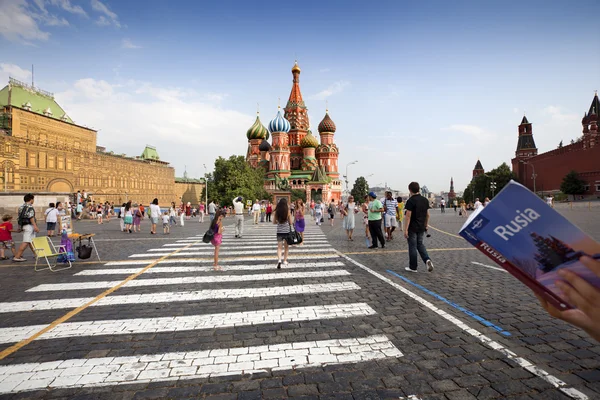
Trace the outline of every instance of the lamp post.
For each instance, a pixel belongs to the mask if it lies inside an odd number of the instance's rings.
[[[494,195],[496,187],[496,183],[495,181],[491,181],[490,184],[490,188],[492,193],[492,197],[493,199]]]
[[[522,163],[525,165],[531,165],[532,169],[533,189],[534,193],[536,193],[536,180],[537,174],[535,173],[535,169],[533,164],[532,163],[521,160],[518,161]]]
[[[207,173],[207,169],[206,164],[203,164],[205,171],[205,207],[208,207],[208,188]]]
[[[344,177],[345,178],[346,188],[346,196],[348,196],[350,192],[349,187],[348,172],[348,168],[349,166],[357,163],[358,161],[359,160],[354,160],[356,161],[351,162],[346,165],[346,173]]]

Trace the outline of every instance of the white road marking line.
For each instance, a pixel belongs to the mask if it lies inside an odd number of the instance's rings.
[[[290,265],[295,262],[300,262],[303,260],[312,260],[316,259],[320,260],[329,259],[337,259],[340,257],[335,252],[330,254],[320,254],[316,255],[304,254],[291,254],[288,258]],[[239,257],[219,259],[219,264],[226,265],[229,263],[248,261],[269,261],[273,262],[274,267],[277,262],[276,255],[271,256],[261,256]],[[175,264],[192,263],[196,264],[213,263],[213,258],[187,258],[185,259],[168,259],[160,261],[158,264]],[[106,262],[108,263],[103,264],[107,266],[148,264],[157,260],[156,257],[155,259],[133,260],[125,260]],[[148,257],[155,256],[157,254],[148,254]]]
[[[217,283],[251,281],[261,281],[285,279],[315,278],[345,276],[351,275],[347,270],[330,270],[328,271],[288,272],[282,272],[266,274],[234,275],[220,275],[193,277],[159,278],[161,279],[138,279],[127,282],[123,287],[133,287],[186,284]],[[122,282],[118,281],[77,282],[71,283],[47,284],[41,284],[25,291],[27,292],[74,290],[91,289],[110,288]]]
[[[262,324],[317,320],[374,315],[375,311],[365,303],[352,303],[350,304],[340,304],[260,310],[185,316],[176,316],[153,318],[141,318],[75,322],[66,322],[43,334],[36,340],[107,335],[135,334],[183,331],[206,329],[217,329]],[[13,343],[27,338],[47,326],[45,324],[19,327],[0,328],[0,343]]]
[[[121,295],[108,296],[93,304],[92,307],[99,306],[130,304],[163,303],[220,299],[254,298],[300,294],[336,292],[355,290],[360,290],[359,286],[353,282],[337,282],[335,283],[298,285],[252,288],[228,289],[214,289],[179,292],[168,292],[145,294]],[[0,303],[0,313],[76,308],[91,301],[93,297],[87,298],[73,298],[10,302]]]
[[[496,267],[492,266],[477,262],[470,262],[473,264],[479,265],[484,267],[508,273],[506,272],[509,272],[504,269],[499,267]]]
[[[587,400],[588,396],[581,392],[568,386],[568,384],[553,376],[524,358],[520,357],[516,354],[498,342],[495,341],[475,329],[471,328],[466,324],[457,318],[449,314],[418,295],[349,257],[338,251],[339,255],[355,265],[397,289],[458,327],[465,332],[471,335],[490,348],[496,350],[529,372],[543,379],[573,399],[582,400]]]
[[[220,256],[237,255],[241,255],[262,254],[269,253],[276,254],[275,249],[267,249],[263,250],[252,250],[232,251],[228,250],[220,253]],[[176,254],[172,254],[171,257],[180,257],[194,255],[192,256],[201,255],[213,255],[215,251],[211,249],[208,251],[183,251]],[[321,252],[321,249],[301,248],[297,248],[289,250],[290,254],[299,253],[314,253]],[[163,253],[158,252],[154,253],[151,253],[151,256],[161,256],[170,255],[170,252],[163,252],[167,249],[161,249]],[[130,258],[147,257],[150,255],[146,253],[139,253],[128,256]],[[324,248],[322,252],[328,251],[333,252],[333,247]]]
[[[220,246],[221,252],[230,252],[230,249],[239,249],[245,251],[260,250],[265,252],[268,251],[274,251],[277,249],[277,245],[256,245],[245,247],[237,245],[226,245],[224,244]],[[214,252],[214,247],[210,244],[201,244],[187,247],[188,249],[193,250],[211,250],[211,252]],[[329,244],[309,244],[303,247],[305,249],[332,249],[332,246]],[[150,252],[166,252],[172,251],[178,248],[171,247],[167,248],[163,247],[161,248],[153,248],[144,250]],[[186,246],[181,246],[182,248]]]
[[[223,241],[221,248],[235,247],[238,248],[277,248],[277,245],[275,241],[265,242],[267,241],[249,243],[229,242]],[[330,246],[329,242],[325,241],[304,241],[305,245],[311,247],[321,247]],[[161,250],[163,251],[168,250],[163,247],[176,248],[184,247],[188,244],[182,243],[176,243],[172,244],[164,244]],[[208,246],[213,247],[210,243],[201,243],[191,246],[190,248],[204,247]],[[193,241],[191,244],[198,241]]]
[[[214,271],[212,266],[173,266],[169,267],[154,267],[146,271],[145,274],[162,273],[175,273],[198,272],[209,272]],[[118,274],[133,274],[140,270],[140,268],[119,268],[115,269],[94,269],[84,270],[73,275],[75,276],[105,275]],[[314,262],[312,263],[293,263],[288,265],[287,269],[323,268],[330,267],[342,267],[346,265],[341,262]],[[238,265],[224,265],[222,271],[249,271],[269,269],[274,269],[274,263],[268,264]]]
[[[286,343],[282,344],[196,351],[141,355],[128,357],[112,357],[62,360],[39,363],[19,364],[0,366],[0,393],[12,393],[51,388],[80,388],[145,383],[155,381],[196,379],[235,374],[246,374],[271,370],[288,370],[312,367],[320,368],[329,365],[362,362],[390,357],[402,357],[402,352],[384,335],[375,335],[359,338]]]

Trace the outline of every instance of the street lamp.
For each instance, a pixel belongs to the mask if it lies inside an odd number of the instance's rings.
[[[533,164],[532,163],[521,160],[518,161],[526,165],[531,165],[533,173],[532,172],[533,185],[534,193],[536,193],[536,180],[537,174],[535,173],[535,169]]]
[[[347,197],[350,192],[349,188],[348,173],[348,168],[349,166],[357,163],[358,161],[359,160],[354,160],[356,161],[351,162],[346,165],[346,173],[344,177],[345,178],[346,188],[346,195]]]
[[[496,183],[495,181],[491,181],[490,184],[490,188],[492,193],[492,197],[493,199],[494,195],[496,187]]]
[[[206,164],[203,164],[205,171],[205,207],[208,207],[208,186],[207,173],[207,169]]]

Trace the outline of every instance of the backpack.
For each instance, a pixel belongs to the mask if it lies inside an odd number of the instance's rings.
[[[328,213],[333,214],[334,212],[333,206],[330,204],[328,208]]]
[[[30,205],[25,205],[19,214],[17,221],[18,225],[21,227],[25,226],[23,225],[28,225],[31,223],[30,220],[25,218],[25,214],[29,206]]]

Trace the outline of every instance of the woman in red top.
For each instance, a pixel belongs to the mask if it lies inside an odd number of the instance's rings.
[[[266,220],[267,222],[271,222],[272,207],[271,203],[269,202],[266,207]]]

